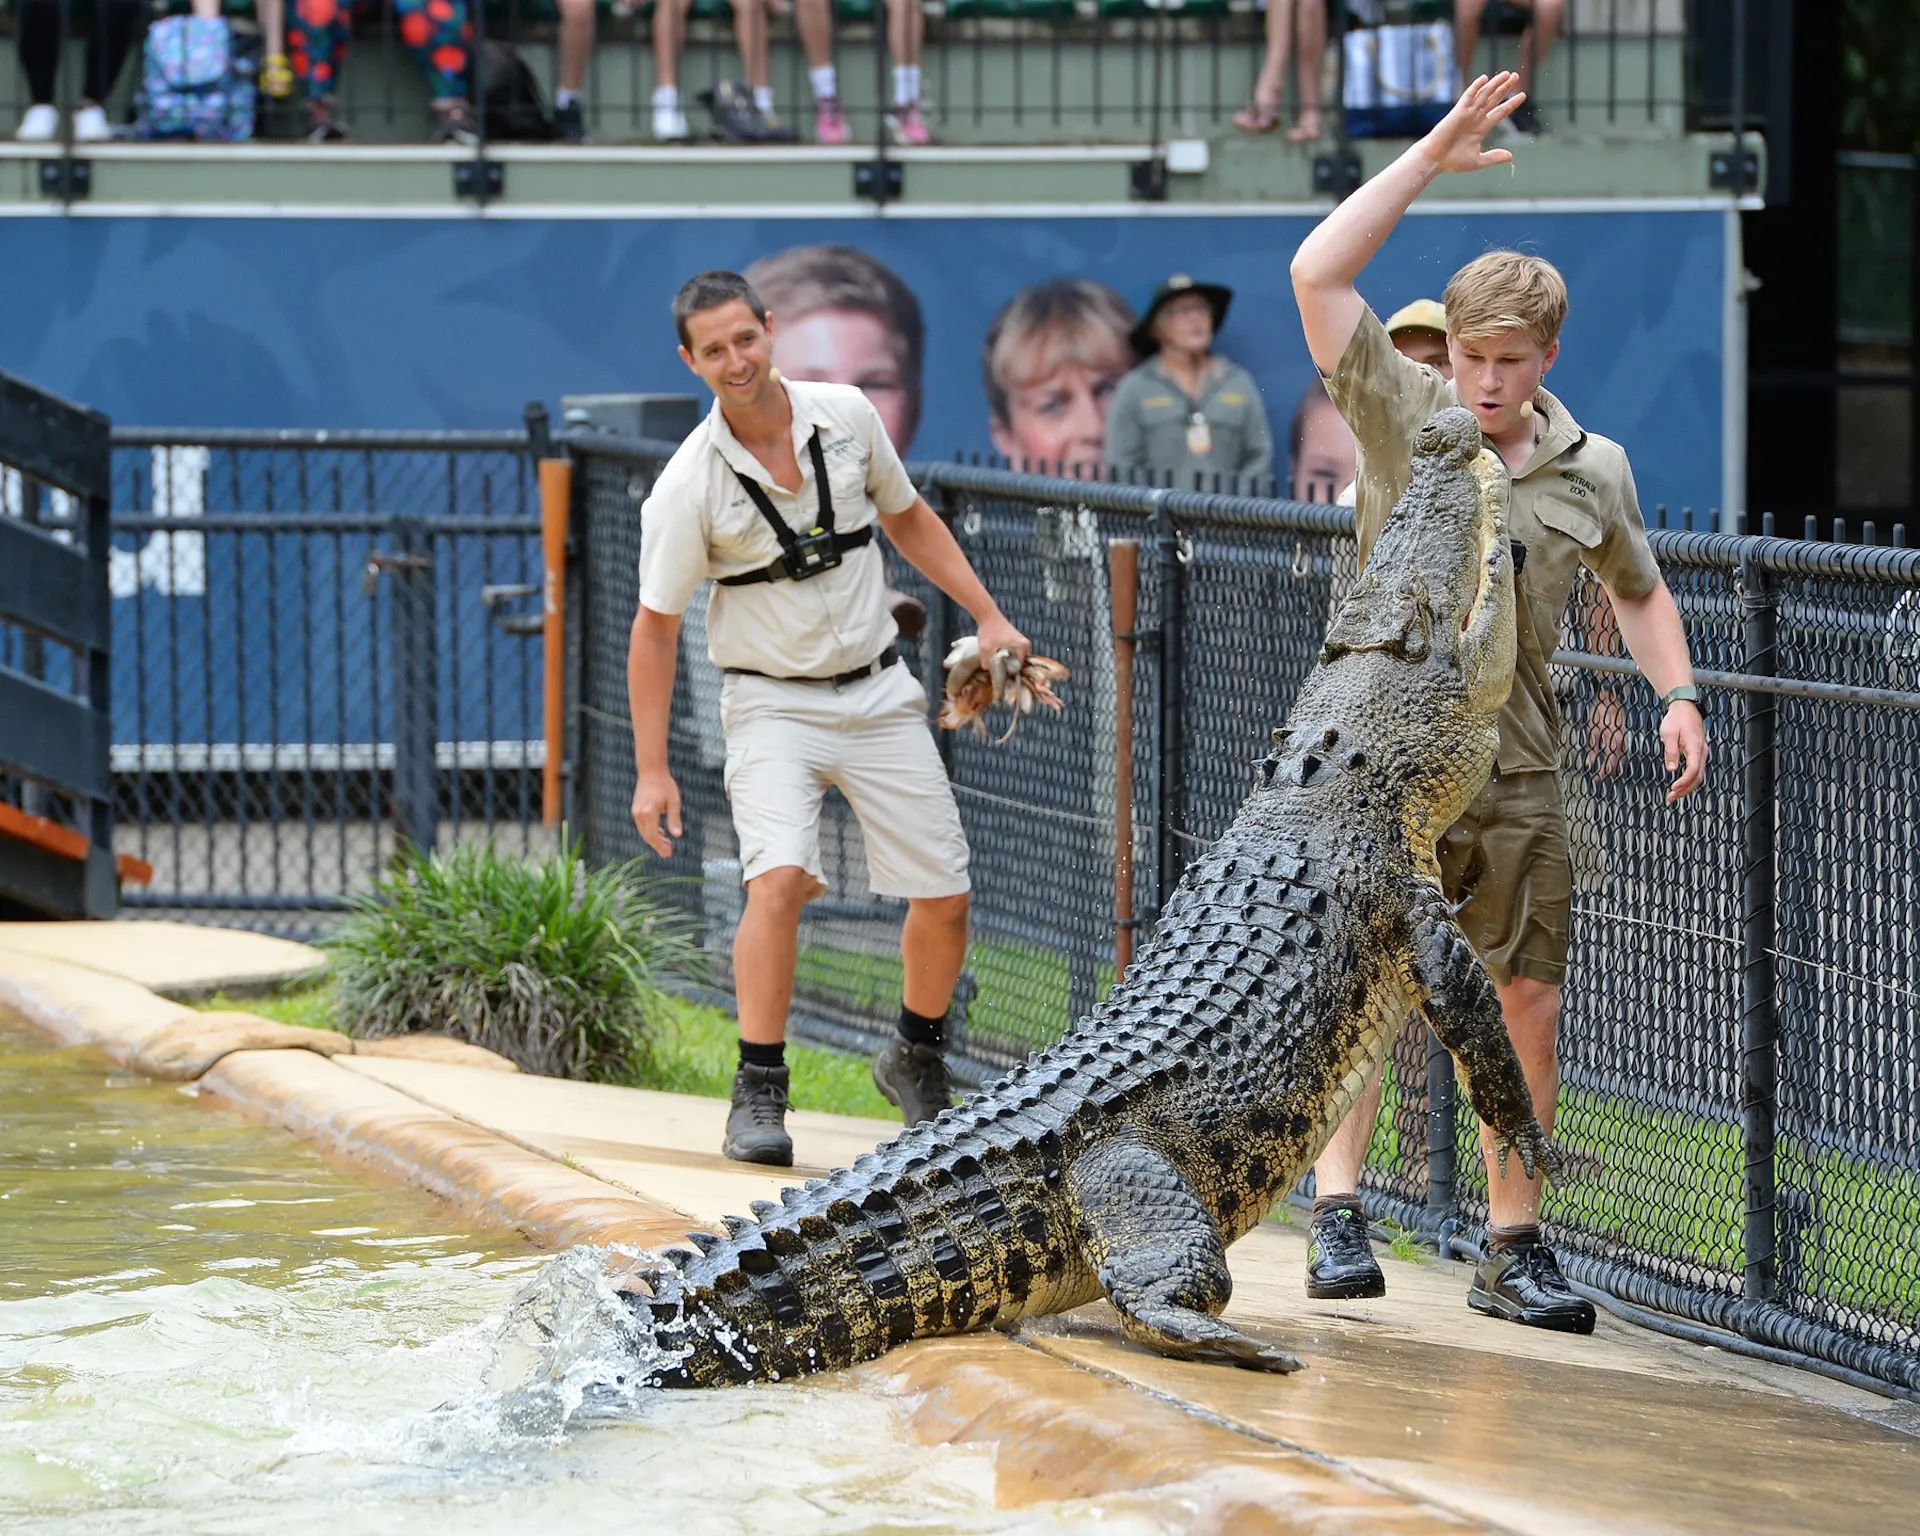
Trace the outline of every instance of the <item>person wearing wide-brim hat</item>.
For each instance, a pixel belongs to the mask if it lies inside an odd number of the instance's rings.
[[[1259,390],[1246,370],[1214,351],[1214,339],[1231,303],[1232,290],[1176,272],[1155,291],[1131,337],[1136,355],[1144,359],[1118,384],[1107,419],[1106,456],[1119,478],[1147,476],[1185,488],[1212,489],[1217,478],[1223,488],[1271,473],[1273,452],[1271,432]]]

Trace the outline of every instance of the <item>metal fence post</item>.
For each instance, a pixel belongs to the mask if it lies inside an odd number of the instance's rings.
[[[1426,1221],[1429,1233],[1443,1237],[1450,1235],[1448,1228],[1454,1220],[1457,1151],[1456,1080],[1452,1056],[1417,1016],[1402,1026],[1425,1031],[1428,1040],[1427,1081],[1428,1112]]]
[[[1758,691],[1742,692],[1744,718],[1741,820],[1743,835],[1741,1103],[1744,1174],[1744,1296],[1753,1301],[1771,1300],[1776,1290],[1777,1229],[1775,1143],[1777,1096],[1777,1028],[1774,953],[1776,945],[1776,696]],[[1744,626],[1744,673],[1756,677],[1776,676],[1775,610],[1764,571],[1749,559],[1740,565],[1736,579]]]
[[[422,518],[394,518],[393,531],[398,558],[392,561],[391,643],[395,698],[394,739],[394,815],[398,833],[422,856],[434,850],[438,812],[436,752],[437,732],[436,578],[433,531]]]
[[[1187,859],[1180,838],[1186,822],[1184,700],[1183,678],[1185,643],[1185,556],[1181,547],[1186,536],[1166,510],[1164,491],[1154,496],[1155,545],[1160,578],[1160,677],[1159,700],[1160,759],[1156,800],[1158,842],[1154,897],[1155,922],[1176,889]]]

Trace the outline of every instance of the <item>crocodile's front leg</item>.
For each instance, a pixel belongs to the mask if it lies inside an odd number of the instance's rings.
[[[1410,917],[1410,934],[1404,966],[1413,985],[1415,1006],[1454,1059],[1470,1100],[1480,1119],[1494,1129],[1502,1172],[1510,1150],[1517,1150],[1526,1172],[1558,1180],[1565,1167],[1564,1153],[1547,1136],[1536,1115],[1520,1063],[1510,1041],[1493,982],[1468,943],[1440,889],[1423,881]]]
[[[1169,1356],[1285,1373],[1302,1367],[1300,1358],[1264,1344],[1218,1320],[1233,1288],[1218,1226],[1187,1181],[1165,1157],[1150,1148],[1123,1138],[1091,1150],[1075,1161],[1067,1180],[1080,1222],[1083,1251],[1130,1339],[1146,1348]]]

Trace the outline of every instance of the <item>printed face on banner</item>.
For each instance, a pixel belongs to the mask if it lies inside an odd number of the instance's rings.
[[[1296,500],[1331,503],[1355,477],[1358,454],[1351,434],[1319,380],[1314,380],[1301,395],[1294,412],[1290,437],[1290,466],[1289,495]]]
[[[1020,291],[997,315],[986,332],[983,367],[989,399],[989,434],[996,451],[1014,464],[1095,471],[1104,463],[1106,422],[1113,392],[1134,361],[1129,335],[1135,319],[1126,302],[1108,286],[1084,278],[1064,277],[1036,283]]]

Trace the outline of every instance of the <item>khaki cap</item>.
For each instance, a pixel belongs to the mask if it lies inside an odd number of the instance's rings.
[[[1438,301],[1424,298],[1413,301],[1391,315],[1385,323],[1385,331],[1391,336],[1401,331],[1417,329],[1433,331],[1442,334],[1446,334],[1446,315],[1443,305]]]

